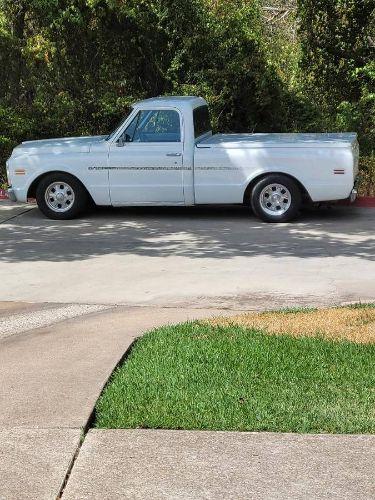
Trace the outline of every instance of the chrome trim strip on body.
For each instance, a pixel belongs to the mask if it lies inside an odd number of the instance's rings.
[[[178,166],[162,166],[158,167],[144,166],[92,166],[88,167],[88,171],[97,170],[152,170],[150,171],[157,170],[193,170],[192,167]],[[208,167],[202,166],[198,166],[194,168],[195,170],[210,171],[208,170],[220,171],[236,171],[243,169],[239,167],[230,167],[222,166],[224,167],[206,166]]]
[[[192,167],[170,166],[150,167],[146,166],[142,167],[134,166],[93,166],[88,168],[89,171],[96,170],[148,170],[146,171],[153,170],[192,170]]]
[[[242,170],[242,168],[241,167],[225,166],[199,166],[194,169],[198,170],[208,171],[210,170],[223,171],[235,171]]]

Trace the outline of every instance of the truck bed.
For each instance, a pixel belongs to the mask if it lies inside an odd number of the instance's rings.
[[[252,134],[246,133],[244,134],[216,134],[204,139],[196,145],[200,148],[224,148],[228,149],[247,148],[329,148],[353,147],[357,140],[357,134],[353,133],[256,133]]]

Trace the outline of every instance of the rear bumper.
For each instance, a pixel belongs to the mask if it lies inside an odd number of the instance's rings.
[[[351,192],[349,198],[350,203],[354,203],[356,201],[358,194],[358,190],[354,187]]]
[[[353,189],[352,189],[348,199],[351,202],[349,203],[354,203],[356,200],[358,196],[358,186],[360,182],[360,176],[357,175],[354,182]]]
[[[7,191],[8,198],[12,201],[15,202],[17,201],[17,198],[15,192],[12,188],[9,188]]]

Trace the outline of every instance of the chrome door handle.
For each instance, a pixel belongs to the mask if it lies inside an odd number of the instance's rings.
[[[182,156],[182,153],[180,152],[178,153],[167,153],[166,156],[173,157],[178,157]]]

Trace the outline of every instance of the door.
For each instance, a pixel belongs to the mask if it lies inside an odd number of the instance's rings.
[[[109,180],[111,201],[113,205],[126,205],[133,204],[137,205],[160,204],[184,204],[183,181],[183,144],[181,134],[181,118],[179,112],[174,109],[155,109],[153,110],[140,110],[117,141],[111,147],[109,153]]]

